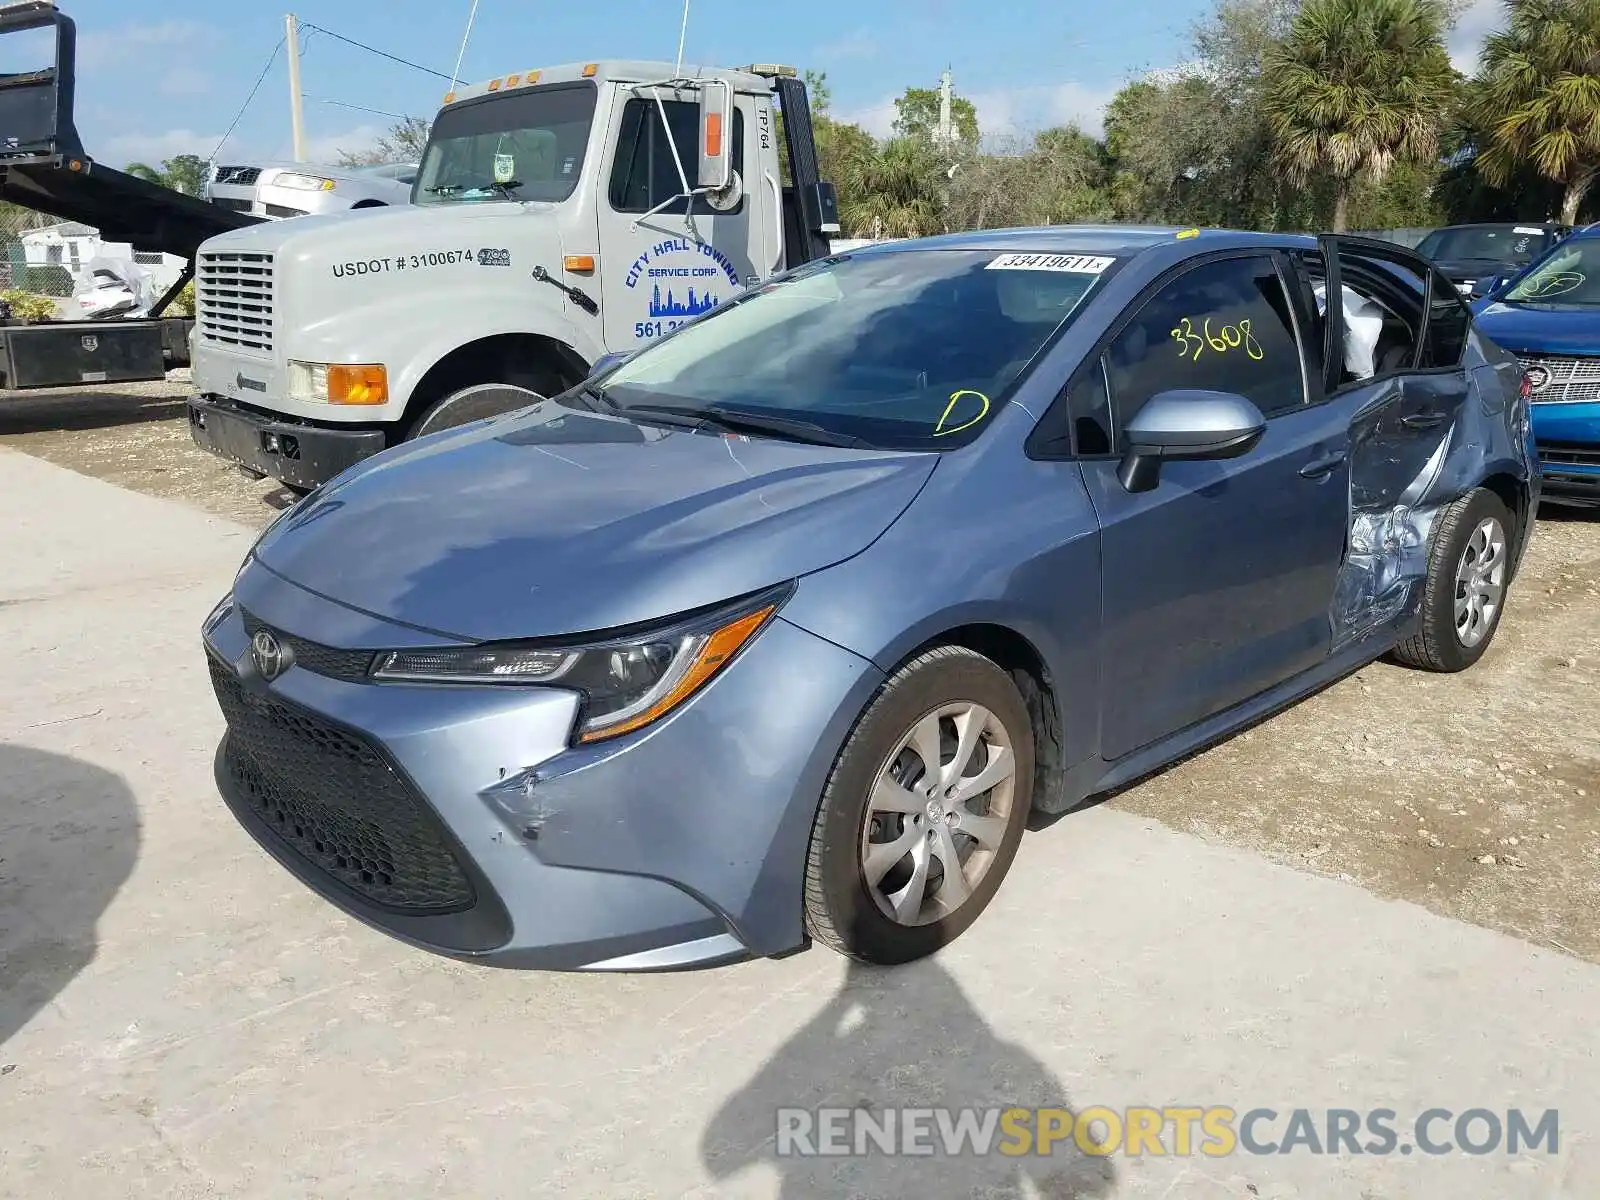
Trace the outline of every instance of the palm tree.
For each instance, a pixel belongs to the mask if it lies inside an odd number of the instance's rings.
[[[1485,177],[1498,186],[1507,184],[1520,166],[1530,162],[1542,175],[1563,185],[1562,220],[1575,225],[1581,204],[1600,171],[1600,0],[1506,0],[1510,26],[1485,41],[1471,106],[1472,122],[1486,134],[1478,160]]]
[[[1263,105],[1279,161],[1296,182],[1303,183],[1319,173],[1331,176],[1335,186],[1334,232],[1345,231],[1351,193],[1359,176],[1377,182],[1395,160],[1423,160],[1436,152],[1440,130],[1459,83],[1443,41],[1444,9],[1436,0],[1306,0],[1285,38],[1266,53]]]

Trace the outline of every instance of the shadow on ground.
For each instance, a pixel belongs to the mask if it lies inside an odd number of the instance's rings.
[[[856,1154],[849,1120],[842,1127],[847,1156],[795,1156],[782,1152],[777,1131],[783,1118],[804,1132],[804,1116],[781,1118],[777,1110],[862,1109],[879,1129],[891,1128],[898,1148],[904,1129],[885,1125],[887,1109],[920,1108],[976,1109],[1043,1106],[1073,1109],[1063,1085],[1026,1050],[997,1036],[948,972],[931,958],[909,966],[882,970],[852,964],[840,992],[725,1103],[703,1135],[700,1152],[707,1171],[719,1183],[752,1166],[765,1163],[778,1173],[784,1198],[831,1196],[918,1197],[995,1197],[1034,1194],[1054,1200],[1084,1200],[1111,1192],[1116,1174],[1108,1158],[1083,1156],[1069,1138],[1046,1156],[1002,1154],[997,1148],[1009,1140],[998,1125],[989,1154],[946,1157],[936,1118],[926,1122],[933,1154],[886,1156],[867,1139],[866,1154]],[[812,1123],[812,1138],[821,1141],[821,1131]],[[789,1149],[805,1142],[783,1139]]]
[[[95,956],[99,920],[133,869],[140,846],[140,825],[133,793],[119,776],[78,760],[29,748],[0,743],[0,1047],[47,1006]]]
[[[87,393],[76,391],[0,393],[0,437],[52,431],[76,431],[117,427],[176,419],[186,415],[187,405],[185,399],[114,392]]]

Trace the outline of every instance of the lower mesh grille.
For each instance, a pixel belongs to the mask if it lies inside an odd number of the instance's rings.
[[[458,912],[473,906],[477,897],[436,816],[380,752],[364,740],[305,711],[246,689],[230,668],[210,658],[211,679],[229,729],[223,758],[239,799],[281,843],[314,868],[379,907],[413,916]]]

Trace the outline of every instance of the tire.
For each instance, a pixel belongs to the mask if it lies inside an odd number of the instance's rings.
[[[1433,533],[1417,633],[1396,647],[1392,657],[1407,666],[1437,672],[1460,672],[1476,664],[1492,642],[1504,611],[1517,528],[1504,502],[1491,491],[1479,487],[1458,499],[1440,513]]]
[[[992,661],[960,646],[942,646],[923,653],[897,670],[868,704],[834,763],[814,822],[807,857],[804,902],[807,926],[814,940],[860,962],[887,965],[909,962],[933,953],[966,930],[990,902],[1013,860],[1031,807],[1034,776],[1034,735],[1025,701],[1009,675]],[[960,748],[959,729],[985,722],[974,738],[962,777],[972,780],[1003,769],[1001,753],[1009,742],[1011,771],[982,792],[969,792],[952,803],[921,789],[926,769],[915,732],[932,718],[938,720],[941,764],[949,771]],[[962,865],[955,893],[944,863],[952,858]],[[923,883],[920,905],[912,905],[919,872]],[[868,810],[896,797],[895,809]],[[897,900],[904,916],[892,916]]]
[[[476,384],[453,391],[426,408],[411,426],[404,440],[413,439],[526,407],[546,399],[549,393],[511,384],[497,382]]]

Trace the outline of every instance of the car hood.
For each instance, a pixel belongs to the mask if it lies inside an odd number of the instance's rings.
[[[1534,308],[1495,302],[1483,306],[1477,310],[1476,324],[1482,333],[1504,349],[1517,353],[1538,353],[1581,356],[1600,355],[1600,311],[1592,308],[1578,309]]]
[[[1510,275],[1522,268],[1496,259],[1468,259],[1435,260],[1435,264],[1452,280],[1474,279],[1492,275]]]
[[[939,455],[890,453],[737,437],[637,424],[615,416],[580,412],[549,400],[519,413],[421,439],[375,456],[302,502],[263,536],[253,554],[266,568],[308,590],[382,618],[471,642],[609,630],[687,612],[825,568],[861,552],[898,518],[927,480]]]

